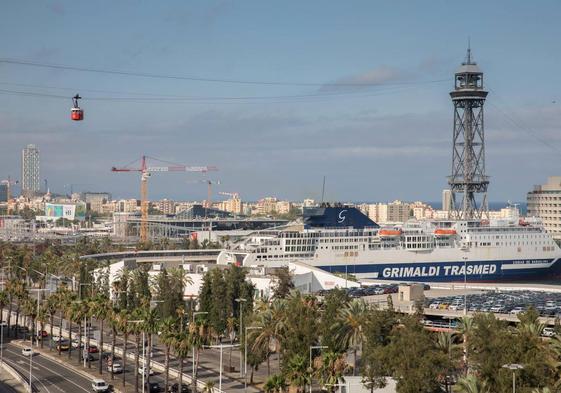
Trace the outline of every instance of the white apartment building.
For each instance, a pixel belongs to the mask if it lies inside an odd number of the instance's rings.
[[[155,203],[156,207],[163,213],[166,214],[175,214],[176,210],[176,205],[175,201],[170,200],[166,199],[164,199]]]
[[[546,230],[556,239],[561,239],[561,176],[550,176],[546,184],[540,185],[535,185],[533,191],[528,192],[527,197],[527,206],[528,210],[527,215],[530,217],[539,217],[542,221]]]

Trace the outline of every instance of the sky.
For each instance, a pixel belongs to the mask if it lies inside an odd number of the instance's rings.
[[[488,198],[492,201],[524,201],[527,192],[550,176],[560,174],[561,158],[561,76],[560,1],[469,1],[292,1],[234,0],[148,1],[20,1],[3,4],[0,22],[0,179],[20,177],[21,149],[31,142],[39,147],[41,158],[41,179],[47,179],[51,192],[68,192],[70,188],[111,192],[115,198],[139,198],[139,176],[135,173],[112,173],[111,166],[123,166],[145,155],[169,162],[219,167],[216,173],[156,173],[150,178],[149,199],[205,199],[207,190],[201,179],[221,180],[215,191],[238,192],[245,201],[270,196],[293,200],[321,197],[322,179],[326,177],[325,200],[344,201],[439,200],[451,169],[453,107],[449,96],[455,71],[465,57],[468,39],[489,93],[485,107],[486,169],[491,179]],[[70,121],[71,97],[80,92],[85,121]]]

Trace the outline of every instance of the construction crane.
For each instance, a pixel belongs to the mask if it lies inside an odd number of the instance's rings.
[[[187,166],[179,164],[174,164],[170,166],[148,166],[146,160],[150,158],[157,161],[162,161],[151,157],[142,156],[140,160],[140,168],[132,168],[127,165],[127,166],[119,168],[115,167],[111,168],[112,172],[139,172],[141,175],[141,187],[140,191],[141,197],[141,214],[140,237],[140,242],[146,242],[148,239],[148,180],[152,173],[165,172],[202,172],[204,173],[217,170],[217,168],[213,166]]]
[[[203,205],[203,207],[204,207],[208,209],[212,208],[212,187],[215,185],[220,185],[222,181],[218,180],[203,179],[203,180],[190,181],[187,183],[193,183],[206,184],[207,186],[207,198]]]
[[[220,195],[230,196],[233,199],[239,199],[239,193],[235,192],[219,192]]]
[[[11,212],[11,208],[10,206],[12,201],[11,194],[11,186],[14,185],[19,184],[19,181],[15,180],[12,180],[10,176],[8,176],[8,178],[0,181],[0,184],[2,184],[6,185],[6,193],[7,209],[7,213],[9,216]]]

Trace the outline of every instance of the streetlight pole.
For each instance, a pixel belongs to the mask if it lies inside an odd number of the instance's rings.
[[[512,371],[513,375],[513,393],[516,393],[516,374],[515,374],[517,370],[520,370],[524,368],[524,366],[520,364],[512,363],[514,364],[506,364],[501,367],[509,369]]]
[[[463,313],[465,317],[467,314],[467,256],[463,256],[464,264],[464,313]]]
[[[143,359],[143,363],[142,384],[142,392],[144,393],[145,391],[145,382],[146,370],[146,363],[145,348],[146,350],[145,341],[145,333],[143,330],[142,334],[142,338],[143,356],[142,354]],[[144,320],[132,320],[128,322],[131,323],[143,323],[146,321]],[[135,370],[136,373],[139,370]]]
[[[311,346],[309,347],[310,369],[310,387],[309,392],[312,393],[312,379],[313,375],[312,370],[313,372],[312,359],[312,350],[315,349],[320,349],[320,350],[329,348],[327,347],[329,346]]]
[[[223,345],[225,344],[219,344],[221,345],[217,345],[205,346],[205,348],[220,348],[220,360],[219,381],[219,391],[222,392],[222,385],[223,365],[223,348],[231,348],[239,346],[239,344],[229,344]]]
[[[79,352],[81,352],[83,359],[83,367],[86,368],[87,364],[88,361],[89,363],[89,356],[87,356],[87,355],[89,348],[86,348],[85,342],[87,341],[87,315],[84,315],[84,343],[83,347],[81,342],[77,345],[79,345]],[[87,286],[92,285],[89,283],[80,283],[79,286],[79,294],[80,302],[82,302],[82,286]]]
[[[28,290],[31,291],[36,291],[37,293],[37,315],[39,314],[40,294],[43,291],[48,291],[48,289],[44,288],[40,289],[36,288],[32,288]],[[35,326],[35,333],[38,338],[38,333],[39,331],[38,326],[38,322],[36,317]],[[36,346],[39,347],[39,341],[37,338],[36,342]],[[31,346],[33,343],[33,337],[31,340]],[[60,346],[60,341],[59,344]]]
[[[247,334],[248,330],[258,330],[262,329],[262,327],[256,326],[250,326],[245,328],[244,343],[245,348],[244,349],[244,392],[247,392]]]
[[[192,382],[194,382],[196,386],[195,374],[195,347],[193,344],[192,355]],[[193,312],[192,317],[192,322],[194,325],[195,321],[195,316],[198,315],[205,315],[209,313],[205,311],[201,311],[199,312]]]
[[[240,327],[239,331],[240,337],[240,344],[241,342],[243,331],[243,303],[247,301],[247,299],[243,298],[236,298],[235,301],[239,303],[240,307]],[[243,375],[242,364],[242,356],[240,356],[240,377],[244,376]]]

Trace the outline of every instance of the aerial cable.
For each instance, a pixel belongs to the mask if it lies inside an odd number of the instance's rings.
[[[417,84],[418,82],[372,82],[358,82],[354,83],[344,82],[318,83],[296,82],[265,81],[215,78],[175,75],[169,75],[105,69],[65,65],[59,64],[44,63],[26,60],[9,58],[0,58],[0,63],[64,70],[128,76],[158,79],[167,79],[203,82],[254,85],[293,86],[338,87],[357,87],[378,86],[401,85]],[[442,82],[443,80],[427,81],[426,83],[435,83]]]

